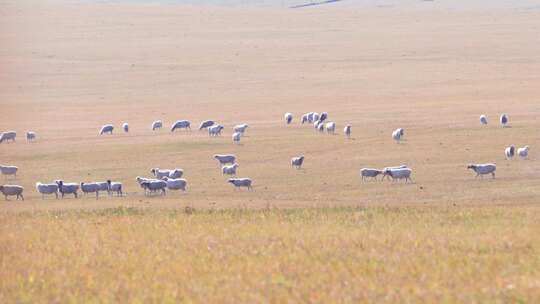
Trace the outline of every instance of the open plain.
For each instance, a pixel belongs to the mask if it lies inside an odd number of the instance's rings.
[[[25,186],[25,202],[0,199],[0,302],[156,302],[181,300],[199,302],[359,302],[537,302],[539,298],[540,136],[540,5],[482,7],[479,0],[453,8],[446,1],[408,2],[398,5],[355,5],[347,2],[301,9],[126,3],[0,1],[0,131],[17,130],[17,143],[0,143],[0,163],[19,166],[18,179],[6,182]],[[57,179],[75,183],[110,179],[124,182],[125,197],[42,199],[33,185]],[[184,169],[189,191],[147,198],[134,180],[136,176],[149,176],[151,167]],[[361,182],[358,172],[361,167],[381,167],[406,164],[414,170],[413,183]],[[240,164],[238,176],[253,178],[253,191],[236,191],[228,184],[212,154],[235,153]],[[321,135],[310,125],[300,125],[300,115],[309,111],[326,112],[337,125],[338,135]],[[497,163],[497,178],[475,179],[467,163]],[[214,119],[226,127],[221,137],[212,138],[195,127],[204,119]],[[528,160],[504,160],[505,146],[532,146]],[[241,122],[250,125],[239,146],[231,143],[232,126]],[[170,133],[169,126],[178,118],[192,121],[192,130]],[[290,158],[302,154],[307,158],[301,171],[290,168]],[[399,145],[390,138],[393,129],[405,128],[405,140]],[[113,135],[98,136],[100,126],[111,123],[117,126]],[[502,112],[510,116],[510,127],[502,129],[497,120]],[[164,129],[153,133],[149,126],[156,119],[164,120]],[[29,130],[37,132],[37,141],[27,144],[23,134]],[[345,124],[352,124],[352,139],[345,138],[341,132]],[[285,112],[294,113],[293,123],[287,126],[282,119]],[[487,114],[489,125],[479,125],[479,114]],[[119,130],[123,121],[131,124],[128,135]]]

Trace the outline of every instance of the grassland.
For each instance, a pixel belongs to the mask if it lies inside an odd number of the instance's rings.
[[[406,207],[340,208],[273,210],[168,210],[119,208],[96,211],[57,211],[0,216],[0,262],[2,278],[0,282],[0,301],[4,303],[71,302],[236,302],[309,302],[324,303],[335,302],[356,303],[366,301],[381,303],[433,302],[504,303],[535,303],[540,297],[540,235],[540,209],[536,206],[514,208],[500,207]]]

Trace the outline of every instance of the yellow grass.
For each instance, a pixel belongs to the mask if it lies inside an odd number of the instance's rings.
[[[0,216],[0,244],[1,262],[0,301],[4,303],[69,302],[221,302],[343,302],[354,303],[365,301],[381,303],[412,302],[475,302],[493,303],[524,302],[535,303],[540,297],[540,237],[537,232],[540,228],[539,207],[518,208],[496,207],[466,208],[453,207],[365,208],[342,208],[250,211],[246,210],[210,211],[186,210],[168,211],[120,208],[97,211],[79,211],[8,215]]]

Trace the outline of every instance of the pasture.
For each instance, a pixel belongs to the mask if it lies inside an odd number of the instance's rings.
[[[6,182],[25,186],[25,202],[0,199],[0,302],[130,301],[155,302],[183,300],[197,302],[355,302],[363,300],[378,302],[533,302],[538,299],[538,224],[540,121],[540,70],[539,9],[516,7],[510,9],[467,7],[454,10],[433,2],[401,7],[357,6],[344,3],[301,10],[142,4],[72,3],[39,4],[9,1],[0,5],[0,131],[17,130],[17,143],[0,143],[0,163],[19,166],[18,179]],[[74,183],[113,179],[124,183],[125,197],[42,199],[34,184],[59,179]],[[146,198],[134,178],[149,175],[152,167],[184,169],[189,191]],[[413,168],[413,183],[362,182],[357,172],[363,167],[379,168],[403,164]],[[234,153],[239,161],[238,176],[253,178],[253,191],[234,191],[212,156],[217,153]],[[310,125],[300,125],[300,116],[309,111],[326,112],[337,125],[337,135],[321,135]],[[497,178],[475,179],[467,163],[497,163]],[[196,130],[199,122],[210,118],[226,126],[222,136],[214,138]],[[532,146],[528,160],[505,160],[504,149],[511,144]],[[250,124],[239,146],[231,143],[232,125]],[[170,124],[179,119],[191,120],[192,131],[169,132]],[[306,155],[302,170],[290,168],[291,156]],[[396,145],[390,134],[397,128],[405,128],[405,140]],[[98,135],[101,125],[114,124],[114,135]],[[500,127],[497,117],[504,112],[510,116],[509,128]],[[151,122],[163,119],[164,129],[152,132]],[[285,112],[294,113],[293,123],[287,126],[282,119]],[[26,143],[24,133],[36,131],[36,142]],[[342,135],[344,125],[352,124],[351,140]],[[489,125],[481,126],[479,115],[487,114]],[[121,132],[122,122],[129,122],[130,133]]]

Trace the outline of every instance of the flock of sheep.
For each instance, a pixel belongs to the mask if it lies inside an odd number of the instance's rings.
[[[45,184],[40,182],[36,183],[36,189],[44,199],[46,195],[55,195],[57,199],[60,193],[62,199],[66,194],[73,195],[77,199],[79,190],[84,194],[95,194],[97,200],[101,192],[105,192],[110,196],[114,194],[122,197],[124,193],[122,183],[109,180],[98,182],[65,183],[61,180],[57,180],[52,183]],[[185,174],[182,169],[164,169],[154,168],[150,171],[154,177],[148,178],[139,176],[135,179],[146,195],[157,194],[165,195],[167,190],[180,190],[185,192],[187,188],[187,180],[181,177]],[[378,175],[382,175],[382,180],[389,178],[394,181],[404,180],[405,182],[412,181],[412,169],[404,165],[380,169],[370,168],[361,168],[360,173],[362,181],[370,179],[377,180]],[[301,124],[311,123],[317,131],[335,134],[336,123],[328,120],[328,113],[309,112],[301,116]],[[236,161],[236,155],[223,155],[215,154],[214,159],[218,161],[223,175],[235,176],[239,165]],[[490,163],[486,164],[470,164],[466,167],[476,172],[476,176],[491,175],[495,178],[496,164]],[[199,130],[207,129],[209,136],[220,136],[224,126],[212,120],[205,120],[199,124]],[[24,188],[18,185],[0,185],[0,191],[7,200],[10,195],[24,200],[23,194]],[[235,178],[226,180],[236,188],[243,188],[252,189],[252,180],[248,178]],[[239,143],[247,128],[248,124],[240,124],[233,127],[233,133],[232,137],[233,143]],[[170,128],[171,132],[182,129],[191,130],[191,123],[187,120],[177,120]],[[18,167],[0,165],[0,173],[6,177],[10,176],[17,177]],[[13,131],[0,133],[0,142],[15,142],[17,133]],[[290,164],[293,168],[300,169],[304,161],[304,155],[291,158]],[[404,138],[404,128],[398,128],[392,132],[392,137],[398,144]],[[529,146],[517,148],[517,155],[523,159],[528,158]],[[114,127],[111,123],[101,127],[99,134],[113,134]],[[512,159],[516,153],[516,148],[512,145],[505,149],[506,159]],[[154,131],[161,129],[164,125],[160,119],[152,123],[151,128]],[[507,114],[502,114],[499,121],[504,128],[508,125],[509,121]],[[29,130],[26,134],[27,141],[31,142],[37,139],[36,133]],[[285,113],[284,118],[286,124],[291,124],[293,120],[293,113]],[[350,125],[346,125],[343,130],[345,137],[350,138],[352,129]],[[485,125],[489,123],[486,115],[480,115],[480,123]],[[122,131],[129,133],[129,123],[122,123]]]

